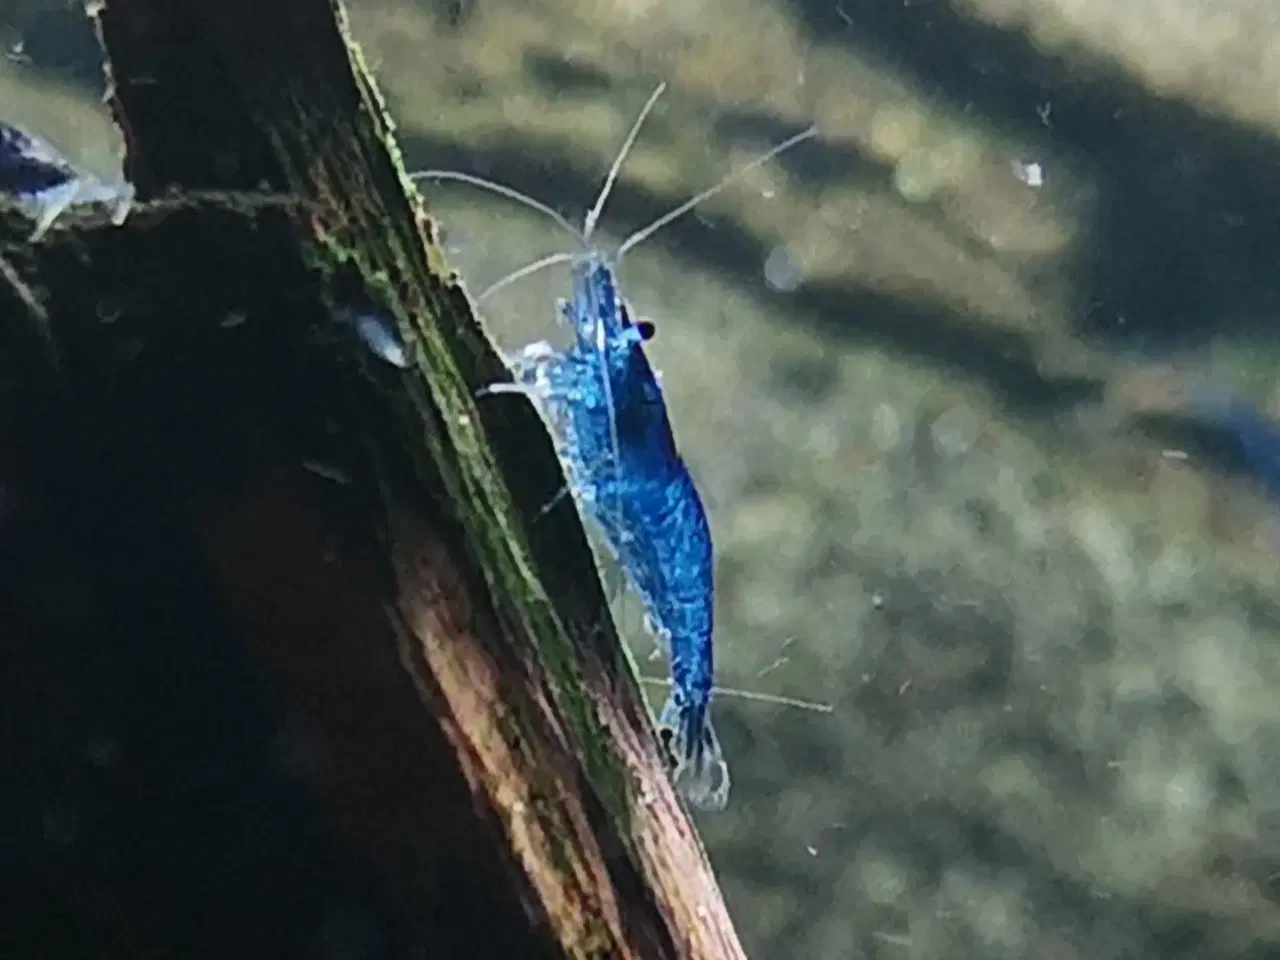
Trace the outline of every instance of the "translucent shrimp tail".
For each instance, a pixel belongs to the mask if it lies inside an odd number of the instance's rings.
[[[677,789],[693,807],[704,812],[721,812],[727,808],[731,784],[728,766],[710,718],[709,704],[697,707],[673,694],[667,701],[659,718],[659,728],[663,732],[674,762],[672,780]]]

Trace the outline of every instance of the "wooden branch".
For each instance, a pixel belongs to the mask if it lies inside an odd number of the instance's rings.
[[[376,869],[417,939],[442,956],[742,957],[701,843],[670,786],[633,666],[614,632],[579,520],[569,501],[538,518],[565,483],[544,429],[527,401],[510,397],[474,402],[475,390],[506,372],[443,259],[433,229],[404,177],[383,103],[347,34],[342,9],[320,0],[105,0],[96,15],[109,63],[112,110],[127,139],[126,169],[144,203],[120,230],[87,215],[68,220],[38,248],[26,248],[12,215],[0,220],[0,255],[7,266],[0,306],[24,316],[3,341],[31,358],[47,340],[49,362],[20,381],[24,389],[133,400],[104,402],[83,432],[177,497],[207,559],[222,598],[288,725],[314,746],[307,780],[348,852]],[[354,302],[376,306],[395,318],[412,350],[412,371],[383,365],[335,323],[328,308]]]

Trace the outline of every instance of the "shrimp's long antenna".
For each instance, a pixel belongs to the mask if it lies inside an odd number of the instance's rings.
[[[548,205],[512,187],[473,174],[443,169],[428,169],[408,174],[411,180],[455,181],[468,184],[515,201],[546,216],[577,240],[584,248],[588,248],[604,207],[615,185],[621,169],[635,142],[644,123],[666,88],[665,82],[660,82],[651,95],[630,129],[608,172],[604,183],[593,206],[586,216],[581,230],[573,225],[560,213]],[[506,286],[552,265],[572,260],[574,255],[562,253],[549,256],[519,269],[497,281],[478,295],[477,301],[482,301]]]
[[[728,175],[717,184],[698,193],[645,227],[635,232],[622,243],[614,257],[614,264],[618,264],[626,253],[661,229],[709,198],[717,194],[752,170],[761,166],[792,147],[815,136],[817,132],[816,126],[812,126],[778,144],[762,155]]]
[[[581,234],[571,226],[568,221],[546,205],[513,189],[499,184],[462,174],[438,177],[438,179],[455,179],[485,187],[548,215],[563,228],[572,233],[588,248],[604,206],[615,184],[623,163],[630,152],[646,119],[666,88],[665,82],[660,82],[651,95],[632,126],[608,173],[594,205],[586,216]],[[552,265],[574,259],[573,255],[561,253],[551,255],[517,270],[491,285],[476,298],[481,301],[506,286]],[[437,171],[444,175],[448,171]]]
[[[713,687],[713,691],[716,695],[733,697],[738,699],[796,708],[818,713],[830,714],[834,712],[834,707],[830,704],[782,695],[733,688]],[[659,686],[670,687],[673,683],[667,678],[642,676],[638,679],[643,683]]]
[[[561,214],[548,205],[512,187],[474,175],[458,171],[438,169],[428,169],[408,174],[411,180],[455,181],[469,184],[513,200],[545,215],[580,242],[585,243],[582,232]]]
[[[608,173],[605,182],[580,230],[552,207],[514,188],[479,176],[451,170],[429,169],[408,174],[411,180],[455,181],[472,185],[515,201],[546,216],[585,247],[589,246],[605,204],[615,185],[622,166],[635,142],[644,123],[666,88],[665,82],[660,82],[633,124]],[[702,191],[631,235],[621,245],[612,259],[615,267],[625,254],[699,204],[719,193],[746,174],[768,162],[787,150],[817,135],[817,126],[810,127],[776,145],[765,153],[728,175],[718,183]],[[561,253],[549,256],[524,267],[494,283],[477,298],[482,300],[507,285],[552,265],[573,259],[573,255]]]
[[[644,123],[666,88],[665,82],[660,82],[652,93],[636,119],[607,174],[606,179],[594,205],[585,218],[582,234],[583,242],[588,245],[603,209],[620,173],[621,168],[635,142]]]
[[[477,302],[482,301],[498,291],[513,283],[554,264],[573,261],[579,255],[562,252],[550,255],[516,270],[490,285],[476,297]]]

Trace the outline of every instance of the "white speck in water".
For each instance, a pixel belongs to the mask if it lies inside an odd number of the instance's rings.
[[[24,39],[18,38],[6,51],[6,57],[17,64],[29,65],[33,62],[31,57],[26,52]]]
[[[795,291],[803,281],[803,270],[784,246],[775,246],[764,262],[764,275],[766,283],[775,291],[787,293]]]
[[[1011,164],[1012,172],[1021,182],[1032,188],[1042,187],[1045,181],[1043,164],[1035,161],[1014,160]]]

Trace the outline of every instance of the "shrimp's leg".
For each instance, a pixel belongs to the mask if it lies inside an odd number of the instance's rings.
[[[131,183],[125,181],[122,185],[111,188],[111,197],[102,201],[110,207],[112,224],[116,226],[122,226],[128,218],[136,199],[136,187]]]
[[[477,397],[504,394],[517,394],[525,396],[546,415],[549,400],[567,395],[556,372],[565,358],[546,341],[536,341],[519,350],[505,355],[504,359],[514,378],[512,382],[497,382],[481,388],[476,392]],[[538,512],[535,519],[540,519],[556,507],[568,496],[575,493],[571,470],[570,479]],[[552,430],[560,462],[568,467],[561,439]]]
[[[29,239],[32,243],[40,241],[56,221],[75,201],[80,189],[80,184],[74,179],[55,187],[31,195],[23,202],[36,221],[36,225]]]
[[[625,595],[626,583],[625,572],[620,563],[612,558],[601,563],[601,578],[606,600],[611,604],[616,602]]]
[[[528,396],[532,400],[540,399],[540,390],[535,386],[517,382],[496,382],[477,389],[475,395],[481,397],[494,395],[515,394]]]
[[[670,658],[671,652],[670,635],[660,626],[651,613],[646,612],[644,618],[644,626],[646,630],[654,639],[658,652]]]
[[[544,388],[538,385],[516,382],[498,382],[481,388],[475,392],[477,397],[514,394],[527,396],[537,407],[545,398]],[[573,492],[572,483],[566,483],[549,501],[540,508],[534,518],[536,520],[540,519],[557,507],[563,500]]]

